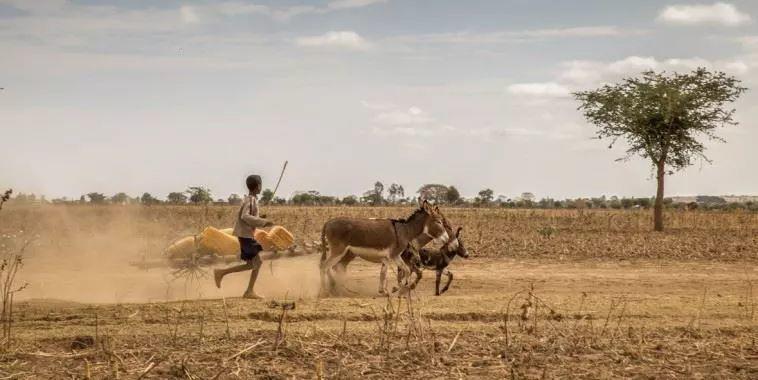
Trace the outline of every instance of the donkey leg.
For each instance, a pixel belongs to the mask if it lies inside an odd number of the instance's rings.
[[[407,291],[408,285],[408,280],[410,273],[410,269],[400,255],[395,257],[395,262],[398,268],[398,280],[402,285],[401,289],[406,289]]]
[[[380,295],[383,295],[387,293],[387,282],[386,280],[388,267],[388,263],[386,262],[382,262],[382,266],[380,272],[380,279],[379,287],[378,291]]]
[[[411,289],[415,289],[417,285],[420,281],[422,277],[422,269],[417,266],[413,266],[412,269],[413,271],[416,275],[416,277],[412,285],[411,284]]]
[[[352,260],[356,257],[354,253],[348,250],[341,260],[333,267],[335,276],[337,278],[337,282],[342,282],[345,278],[347,270],[347,267]]]
[[[332,273],[334,267],[343,257],[347,251],[347,247],[335,245],[331,248],[329,256],[321,265],[320,269],[321,275],[322,287],[321,291],[322,295],[331,295],[334,289],[334,277]]]
[[[343,275],[345,274],[347,270],[347,266],[356,258],[355,254],[349,251],[348,251],[338,263],[334,268],[336,273],[339,275]]]
[[[447,291],[453,279],[453,274],[449,270],[445,269],[444,268],[443,273],[447,275],[447,282],[443,289],[440,291],[440,295],[441,294]]]
[[[435,287],[435,296],[439,296],[440,294],[440,285],[442,270],[436,270]]]

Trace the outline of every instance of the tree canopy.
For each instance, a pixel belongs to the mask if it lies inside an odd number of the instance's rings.
[[[100,204],[105,203],[107,197],[104,194],[96,192],[92,192],[87,194],[87,196],[89,199],[90,203],[96,204]]]
[[[187,197],[184,193],[178,192],[172,192],[167,195],[167,201],[172,204],[183,204],[187,202]]]
[[[747,88],[739,86],[740,81],[722,72],[713,72],[701,68],[691,73],[683,74],[676,73],[669,75],[646,70],[639,78],[627,78],[616,84],[609,84],[595,90],[574,93],[581,103],[580,108],[588,121],[598,126],[596,133],[598,138],[610,138],[610,148],[620,139],[624,139],[629,145],[626,158],[636,155],[651,159],[656,164],[662,161],[669,168],[679,170],[691,165],[693,158],[699,157],[708,160],[704,153],[705,147],[698,138],[703,136],[710,140],[725,141],[713,132],[718,127],[737,124],[733,118],[735,110],[724,107],[738,98]]]
[[[122,192],[119,192],[111,197],[111,202],[115,204],[124,204],[128,202],[129,201],[129,197],[126,193]]]
[[[598,89],[574,93],[586,119],[597,126],[596,136],[600,139],[611,139],[609,149],[621,138],[628,146],[624,160],[636,155],[650,160],[657,171],[656,176],[658,185],[654,210],[654,227],[656,231],[663,231],[663,216],[664,176],[690,166],[697,157],[710,163],[704,152],[705,148],[702,138],[713,141],[725,141],[713,132],[719,127],[738,124],[733,118],[735,110],[726,106],[736,100],[747,88],[740,86],[739,80],[722,72],[713,72],[700,68],[690,73],[682,74],[677,73],[669,74],[650,71],[643,72],[640,77],[623,79],[620,83],[606,85]]]
[[[210,189],[204,187],[197,186],[193,187],[189,187],[186,192],[189,194],[189,198],[190,202],[195,203],[208,203],[213,201],[211,194]]]
[[[141,196],[140,201],[142,204],[149,205],[159,203],[161,202],[149,193],[146,192]]]
[[[267,188],[261,193],[261,197],[260,199],[263,204],[267,204],[271,202],[273,199],[275,194],[274,194],[272,190]]]

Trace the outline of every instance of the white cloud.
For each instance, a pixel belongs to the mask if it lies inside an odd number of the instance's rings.
[[[394,135],[413,136],[435,136],[455,130],[453,127],[440,123],[427,112],[414,104],[407,108],[402,108],[390,103],[370,103],[362,100],[361,104],[366,108],[377,112],[371,121],[373,125],[372,132],[377,135],[390,136]]]
[[[555,82],[546,82],[542,83],[527,83],[513,84],[507,87],[507,91],[512,94],[517,95],[524,95],[544,97],[566,97],[570,96],[571,92],[569,88]]]
[[[372,110],[383,111],[392,109],[397,107],[393,104],[389,103],[379,103],[363,100],[362,99],[361,104],[366,108]]]
[[[538,128],[502,126],[492,126],[470,125],[465,128],[459,128],[443,122],[432,116],[429,112],[415,105],[407,108],[403,108],[388,104],[376,103],[368,103],[364,101],[362,105],[368,109],[377,112],[371,121],[371,130],[374,135],[385,136],[428,137],[451,137],[463,139],[490,140],[496,138],[513,138],[524,139],[529,138],[566,139],[574,136],[561,125],[566,121],[552,122],[550,128]]]
[[[647,70],[656,70],[661,64],[653,57],[648,57],[630,56],[621,60],[615,61],[607,65],[607,70],[613,73],[621,74],[641,72]]]
[[[385,128],[375,127],[373,130],[374,133],[378,135],[394,135],[417,136],[432,136],[436,133],[434,131],[428,128],[409,126],[395,126],[397,127]]]
[[[586,26],[582,27],[553,28],[512,31],[478,32],[471,32],[467,31],[451,33],[441,33],[401,36],[392,39],[396,41],[410,43],[468,44],[492,44],[561,38],[584,37],[615,37],[642,34],[646,31],[635,29],[624,29],[614,26]]]
[[[203,21],[207,23],[212,22],[219,22],[228,17],[236,17],[254,15],[263,15],[271,18],[277,21],[285,22],[291,20],[293,17],[306,14],[322,14],[331,11],[327,8],[319,8],[308,5],[301,5],[282,7],[272,7],[265,5],[232,1],[227,1],[190,6],[182,6],[180,10],[183,20],[191,22]]]
[[[342,9],[357,8],[369,6],[375,4],[381,3],[385,3],[389,0],[336,0],[328,3],[328,8],[333,9]]]
[[[626,30],[613,26],[589,26],[587,27],[580,27],[558,28],[547,29],[527,30],[519,32],[511,32],[510,35],[514,37],[543,38],[548,37],[592,37],[615,36],[631,35],[644,33],[643,31],[637,30]]]
[[[554,140],[563,140],[575,137],[574,134],[563,131],[563,126],[559,125],[554,127],[545,129],[517,127],[489,127],[475,128],[463,130],[454,131],[464,136],[477,137],[487,139],[491,139],[496,137],[526,139],[527,138],[542,138]]]
[[[406,110],[399,110],[397,109],[383,112],[378,114],[374,119],[376,123],[393,126],[403,126],[429,124],[435,120],[427,113],[418,107],[412,106]]]
[[[218,16],[230,17],[257,14],[264,15],[278,21],[286,22],[297,16],[311,14],[324,14],[349,9],[365,7],[374,4],[386,2],[388,0],[337,0],[329,3],[325,6],[320,7],[309,5],[278,6],[271,6],[259,4],[236,1],[230,1],[211,3],[191,7],[195,13],[195,20],[202,16],[202,20],[214,20],[219,18]],[[182,7],[182,15],[184,19],[184,7]]]
[[[232,2],[224,2],[216,4],[216,8],[219,13],[230,16],[252,14],[271,14],[271,9],[264,5],[254,4],[250,3]]]
[[[198,16],[195,8],[191,6],[182,6],[180,9],[180,13],[182,20],[186,23],[193,24],[191,23],[196,23],[200,20]]]
[[[0,0],[0,4],[5,4],[17,9],[22,10],[36,14],[47,13],[54,11],[58,11],[66,5],[67,0],[38,0],[34,1],[22,0]]]
[[[318,47],[341,48],[353,50],[367,50],[369,47],[369,43],[354,31],[331,31],[322,35],[302,37],[296,39],[296,44],[305,47]]]
[[[311,6],[304,5],[302,6],[297,6],[289,7],[281,9],[272,9],[269,13],[275,20],[282,21],[288,21],[292,18],[298,16],[308,14],[317,14],[326,13],[326,9],[318,8]]]
[[[636,75],[647,70],[678,72],[686,72],[702,67],[714,70],[721,70],[733,75],[741,75],[747,73],[750,69],[750,65],[740,59],[726,60],[709,60],[699,57],[659,59],[651,57],[630,56],[619,60],[607,62],[599,61],[569,61],[561,64],[561,70],[558,76],[559,82],[564,83],[572,87],[586,87],[593,86],[606,82],[614,81],[623,77]]]
[[[615,79],[621,76],[639,73],[648,70],[655,70],[660,68],[661,64],[656,58],[652,57],[631,56],[618,60],[609,62],[577,60],[561,63],[562,69],[559,75],[559,79],[564,82],[568,82],[577,85],[595,84],[604,80]]]
[[[742,74],[746,73],[750,70],[750,66],[746,63],[740,60],[733,61],[724,63],[724,67],[728,72],[738,74]]]
[[[735,41],[739,43],[746,49],[751,49],[751,50],[757,47],[758,47],[758,35],[745,35],[747,36],[742,36],[735,39]]]
[[[718,24],[728,26],[736,26],[744,24],[752,20],[749,14],[739,11],[733,4],[718,2],[710,5],[705,4],[687,5],[673,5],[665,7],[660,13],[658,17],[659,20],[670,24],[686,25],[707,24]]]
[[[550,99],[569,97],[573,91],[593,88],[603,84],[615,82],[625,77],[635,76],[646,70],[651,70],[671,72],[689,72],[703,66],[708,69],[725,71],[727,74],[743,76],[748,73],[753,65],[752,61],[746,62],[740,59],[711,61],[700,57],[659,59],[652,57],[630,56],[614,61],[570,61],[562,63],[556,76],[551,80],[543,82],[513,84],[507,87],[507,93],[521,96],[522,104],[537,106],[545,106],[547,101],[550,107],[556,103]]]

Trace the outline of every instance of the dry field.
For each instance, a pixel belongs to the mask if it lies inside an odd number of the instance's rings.
[[[758,214],[742,213],[672,212],[666,215],[669,231],[662,234],[651,233],[649,212],[625,211],[447,209],[446,215],[454,225],[464,225],[464,242],[474,257],[451,264],[455,279],[450,291],[439,298],[432,295],[433,275],[430,271],[410,298],[378,298],[378,266],[364,263],[353,263],[345,285],[351,296],[317,300],[318,275],[315,255],[265,262],[258,288],[268,301],[250,301],[237,298],[247,281],[244,274],[231,275],[218,291],[207,278],[196,281],[172,278],[168,269],[141,270],[128,263],[157,258],[167,242],[210,225],[229,227],[235,210],[227,207],[81,207],[4,208],[0,214],[0,230],[7,244],[33,238],[17,283],[29,282],[29,287],[16,295],[11,342],[0,356],[0,378],[339,378],[409,376],[421,378],[758,378],[758,355],[755,287],[758,281]],[[314,208],[268,207],[263,211],[303,239],[316,240],[323,221],[335,215],[405,216],[410,208]],[[295,301],[295,310],[285,310],[269,301]]]

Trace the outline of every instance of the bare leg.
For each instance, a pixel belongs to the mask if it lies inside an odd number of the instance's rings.
[[[249,283],[247,289],[243,295],[243,298],[256,299],[260,299],[264,298],[255,293],[254,290],[255,283],[257,279],[262,262],[259,256],[257,255],[249,262],[252,266],[251,270],[252,269],[250,278]]]
[[[233,273],[250,270],[254,267],[251,261],[246,262],[246,263],[223,269],[214,269],[214,278],[216,286],[219,288],[221,287],[221,282],[224,276],[228,274]]]

